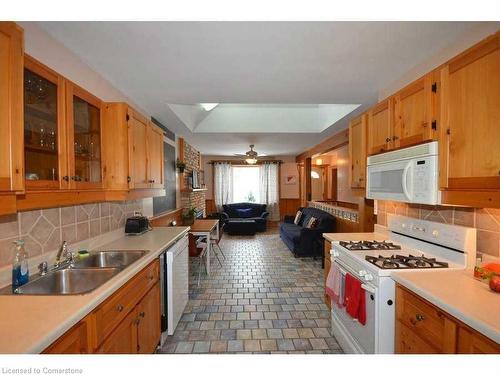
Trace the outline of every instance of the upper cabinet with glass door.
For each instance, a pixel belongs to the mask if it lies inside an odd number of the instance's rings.
[[[64,111],[64,79],[54,71],[25,54],[24,85],[24,145],[25,167],[26,189],[36,189],[40,190],[51,189],[64,189],[69,187],[68,183],[65,124]]]
[[[66,89],[66,97],[68,132],[68,146],[70,183],[71,188],[82,189],[102,188],[101,137],[101,109],[102,101],[71,82],[67,82]]]

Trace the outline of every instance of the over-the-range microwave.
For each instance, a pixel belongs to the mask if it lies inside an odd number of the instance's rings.
[[[387,200],[434,205],[439,204],[441,200],[441,195],[438,186],[438,142],[434,141],[385,153],[367,157],[367,180],[366,195],[368,199]]]

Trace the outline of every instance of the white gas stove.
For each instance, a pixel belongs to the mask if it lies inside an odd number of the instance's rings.
[[[339,266],[342,273],[349,273],[359,279],[365,292],[366,324],[362,325],[347,314],[344,308],[332,303],[332,330],[344,351],[350,353],[394,353],[395,301],[395,283],[390,276],[394,272],[426,272],[472,268],[475,262],[476,242],[476,229],[426,221],[395,215],[388,215],[388,235],[383,241],[362,241],[358,242],[346,241],[332,242],[331,256],[332,262]]]

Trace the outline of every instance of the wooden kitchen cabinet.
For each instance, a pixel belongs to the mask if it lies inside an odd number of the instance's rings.
[[[147,130],[148,167],[148,182],[150,188],[164,188],[164,150],[163,131],[151,122],[149,122]]]
[[[13,22],[0,22],[0,191],[24,191],[24,185],[23,130],[22,124],[24,115],[22,106],[23,90],[23,55],[24,51],[23,36],[23,30]],[[4,211],[0,207],[0,213]]]
[[[128,191],[129,187],[129,180],[131,180],[129,173],[129,123],[128,119],[130,118],[129,109],[127,103],[104,103],[102,112],[103,124],[102,130],[103,142],[102,156],[103,162],[103,183],[106,190]]]
[[[90,352],[90,349],[88,333],[89,325],[87,319],[83,319],[61,337],[55,342],[42,352],[45,354],[86,354]]]
[[[48,190],[69,189],[70,185],[69,160],[67,149],[67,130],[65,112],[65,91],[66,81],[61,75],[25,54],[24,63],[24,150],[26,190]]]
[[[136,311],[134,310],[124,318],[110,335],[102,344],[97,351],[98,354],[131,354],[137,352],[137,327],[139,320]]]
[[[349,172],[350,180],[350,186],[353,188],[364,188],[366,184],[366,173],[367,141],[367,129],[368,115],[364,114],[352,120],[349,125],[349,148],[350,174]]]
[[[496,33],[448,62],[441,70],[441,112],[442,124],[440,132],[440,188],[445,190],[443,194],[443,203],[472,205],[478,207],[500,207],[500,137],[498,136],[500,129],[500,33]]]
[[[129,185],[131,189],[149,188],[148,156],[148,145],[147,145],[149,121],[144,117],[135,111],[131,111],[129,121],[129,158],[130,170],[129,174],[131,178]]]
[[[106,103],[103,107],[103,136],[105,148],[103,156],[104,162],[104,185],[109,189],[115,190],[144,189],[164,189],[164,166],[163,133],[161,129],[125,103]]]
[[[137,332],[137,352],[141,354],[150,354],[154,352],[160,340],[161,332],[161,322],[160,317],[161,313],[160,308],[160,286],[158,281],[152,289],[151,289],[137,306],[136,311],[138,317]]]
[[[161,334],[160,305],[159,261],[155,260],[147,266],[102,303],[94,310],[47,348],[43,353],[58,354],[105,353],[122,354],[153,353],[160,339]]]
[[[393,124],[394,100],[390,98],[377,104],[369,111],[368,118],[368,128],[367,132],[368,142],[368,156],[389,150],[393,148]]]
[[[475,353],[500,353],[500,346],[484,336],[417,295],[398,284],[396,288],[396,316],[395,353],[402,354]]]
[[[101,189],[102,185],[101,142],[102,138],[101,129],[101,109],[102,101],[72,82],[66,81],[66,96],[67,138],[70,182],[70,188],[79,190],[88,189]]]
[[[434,72],[432,72],[413,82],[394,95],[394,117],[392,143],[394,148],[411,146],[436,138],[437,122],[438,122],[435,104],[437,100],[438,90],[438,84]]]

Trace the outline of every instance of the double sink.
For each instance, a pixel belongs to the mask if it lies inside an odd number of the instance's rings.
[[[105,283],[124,269],[144,256],[148,252],[142,250],[120,251],[105,251],[91,252],[87,257],[76,260],[61,267],[51,271],[17,288],[14,292],[15,294],[34,295],[62,295],[83,294],[88,293]]]

